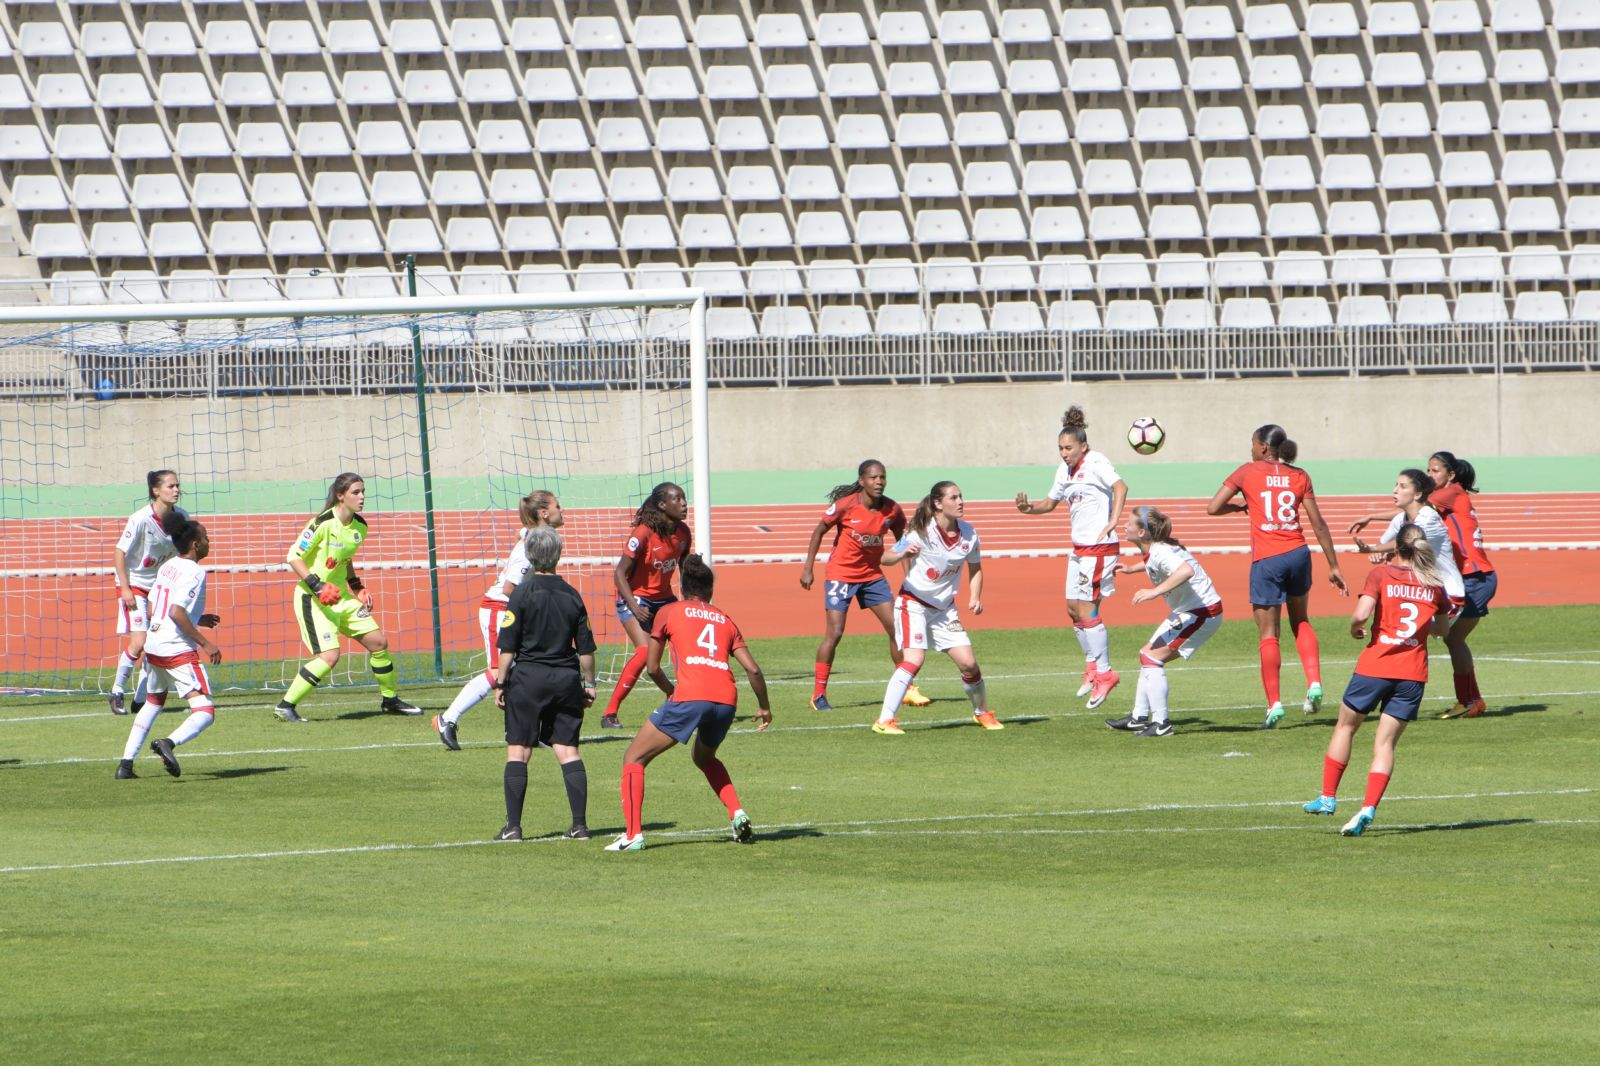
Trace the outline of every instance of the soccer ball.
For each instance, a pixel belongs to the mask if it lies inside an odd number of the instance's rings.
[[[1165,431],[1154,418],[1142,417],[1132,423],[1127,434],[1127,439],[1130,446],[1141,455],[1150,455],[1160,450],[1165,441]]]

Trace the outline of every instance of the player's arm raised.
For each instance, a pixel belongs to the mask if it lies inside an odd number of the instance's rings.
[[[1394,516],[1400,512],[1400,508],[1390,507],[1390,508],[1371,513],[1351,523],[1346,532],[1352,535],[1358,533],[1372,522],[1389,522]]]
[[[830,524],[824,520],[818,522],[811,534],[799,581],[802,588],[810,591],[814,580],[814,566],[816,557],[820,550],[822,540]]]
[[[1337,556],[1328,527],[1321,514],[1314,495],[1308,491],[1302,502],[1316,538],[1329,565],[1328,579],[1339,591],[1341,595],[1348,595],[1349,591],[1340,569]]]
[[[673,686],[662,665],[662,659],[666,641],[664,636],[652,633],[649,639],[646,662],[646,670],[651,679],[662,692],[670,699],[673,692]]]
[[[1030,501],[1025,492],[1018,492],[1015,498],[1016,507],[1022,514],[1040,515],[1049,513],[1055,510],[1059,502],[1050,496],[1036,501]]]
[[[1225,482],[1217,491],[1207,505],[1206,513],[1211,516],[1219,516],[1228,514],[1247,513],[1248,509],[1243,502],[1232,502],[1235,496],[1241,495],[1242,490],[1230,483]]]
[[[757,700],[758,708],[755,717],[757,724],[757,731],[763,731],[771,724],[772,718],[768,693],[763,673],[748,647],[741,646],[732,649],[732,653],[746,673],[749,684]]]

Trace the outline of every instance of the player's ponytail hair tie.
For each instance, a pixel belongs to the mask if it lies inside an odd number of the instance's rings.
[[[1063,414],[1060,436],[1069,436],[1080,444],[1088,444],[1086,415],[1080,405],[1072,405]]]
[[[955,481],[941,480],[934,484],[927,495],[918,504],[911,522],[911,529],[918,532],[926,530],[933,521],[937,512],[937,503],[952,489],[957,487]]]
[[[1286,431],[1281,426],[1274,424],[1267,424],[1258,428],[1253,435],[1254,440],[1262,444],[1276,461],[1286,464],[1293,464],[1298,456],[1298,446],[1296,442],[1288,438]]]

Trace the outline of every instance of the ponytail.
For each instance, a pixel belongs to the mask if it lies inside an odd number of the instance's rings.
[[[714,576],[710,567],[699,553],[691,553],[684,558],[679,565],[680,587],[684,598],[710,602],[714,587]]]
[[[1413,572],[1424,586],[1441,587],[1443,582],[1435,552],[1421,528],[1412,522],[1402,525],[1396,536],[1395,545],[1396,554]]]
[[[174,510],[167,513],[161,521],[162,530],[172,541],[179,555],[186,555],[203,532],[205,527]]]
[[[836,485],[827,495],[828,502],[834,503],[862,489],[862,480],[867,474],[868,470],[874,467],[886,469],[881,461],[869,458],[864,460],[858,465],[857,478],[853,482]]]
[[[1477,493],[1475,470],[1471,463],[1464,459],[1460,459],[1450,452],[1441,450],[1434,453],[1430,458],[1439,462],[1451,473],[1453,482],[1463,491],[1470,494]]]
[[[1165,543],[1180,548],[1185,547],[1172,536],[1172,523],[1170,517],[1152,506],[1145,505],[1136,509],[1136,521],[1147,533],[1151,541]]]
[[[1293,464],[1298,457],[1298,446],[1296,442],[1288,438],[1286,431],[1281,426],[1274,424],[1267,424],[1257,428],[1253,437],[1266,448],[1276,461],[1285,464]]]
[[[169,469],[149,470],[146,475],[147,485],[147,497],[148,501],[154,501],[162,482],[169,476],[176,477],[176,471]]]
[[[1088,444],[1086,415],[1080,405],[1071,405],[1063,415],[1060,436],[1070,436],[1079,444]]]
[[[351,472],[343,472],[338,475],[330,485],[323,507],[324,511],[332,509],[342,496],[353,484],[365,481],[361,475]]]
[[[536,490],[521,499],[519,506],[519,515],[522,527],[529,530],[546,524],[540,512],[549,507],[555,498],[553,493],[546,490]]]
[[[934,519],[936,512],[936,505],[949,489],[956,487],[956,483],[948,480],[942,480],[935,483],[924,498],[917,504],[911,523],[911,529],[919,533],[923,532]]]

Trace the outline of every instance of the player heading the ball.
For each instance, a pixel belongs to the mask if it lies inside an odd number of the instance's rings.
[[[1033,502],[1021,491],[1014,500],[1021,514],[1049,514],[1063,501],[1068,503],[1071,520],[1072,555],[1068,563],[1065,594],[1068,613],[1086,661],[1077,697],[1088,696],[1087,708],[1098,708],[1121,678],[1110,666],[1109,635],[1100,613],[1101,600],[1115,592],[1114,576],[1121,545],[1118,532],[1129,488],[1103,453],[1089,449],[1086,419],[1082,407],[1073,404],[1064,414],[1057,444],[1061,461],[1047,498]]]
[[[386,638],[372,613],[373,599],[353,569],[353,558],[368,540],[368,523],[362,514],[365,504],[365,484],[361,476],[347,471],[336,476],[329,488],[323,510],[313,516],[288,550],[287,565],[298,579],[290,598],[304,645],[313,653],[274,710],[274,716],[285,723],[305,723],[296,709],[302,700],[329,675],[340,657],[339,636],[355,639],[369,651],[369,665],[382,693],[382,712],[419,716],[421,709],[399,698],[394,677],[394,663]]]

